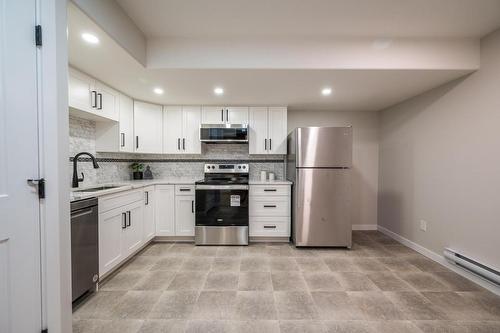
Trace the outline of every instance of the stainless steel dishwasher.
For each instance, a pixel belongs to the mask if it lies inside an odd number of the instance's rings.
[[[98,271],[98,202],[97,198],[90,198],[77,201],[71,202],[71,242],[72,274],[72,301],[74,301],[89,291],[94,291],[99,278]]]

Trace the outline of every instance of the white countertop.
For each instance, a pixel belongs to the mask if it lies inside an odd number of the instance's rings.
[[[115,183],[108,183],[98,184],[86,187],[78,188],[83,189],[104,186],[118,186],[111,189],[102,190],[94,192],[76,192],[72,190],[70,193],[70,200],[73,201],[94,197],[98,197],[119,192],[146,187],[152,185],[193,185],[199,179],[166,178],[168,179],[135,180],[122,181]],[[248,185],[291,185],[292,182],[284,180],[266,181],[254,180],[250,180]]]

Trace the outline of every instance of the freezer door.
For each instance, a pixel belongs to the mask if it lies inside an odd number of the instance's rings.
[[[296,153],[296,167],[345,167],[350,168],[352,165],[352,127],[304,127],[302,128],[297,128],[296,138],[297,142]]]
[[[296,246],[328,246],[351,247],[352,236],[351,215],[350,211],[351,173],[350,169],[297,169],[297,177],[294,189],[293,198],[294,204],[292,229],[293,233],[293,240]]]

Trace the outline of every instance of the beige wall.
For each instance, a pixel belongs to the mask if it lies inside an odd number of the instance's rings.
[[[382,112],[381,116],[379,217],[378,224],[440,255],[446,246],[465,253],[485,263],[500,268],[500,75],[500,30],[481,40],[481,69],[469,76],[435,89]],[[419,231],[420,219],[428,221],[427,232]]]
[[[377,203],[378,181],[378,163],[379,112],[345,112],[323,111],[310,111],[288,110],[288,132],[297,127],[310,126],[353,126],[353,206],[352,221],[354,225],[370,225],[375,228],[377,222]]]

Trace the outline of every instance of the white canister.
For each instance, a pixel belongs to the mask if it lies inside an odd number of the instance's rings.
[[[267,177],[267,175],[266,171],[261,171],[260,177],[261,181],[265,182]]]
[[[269,181],[271,182],[275,180],[275,174],[272,172],[270,172],[269,175]]]

